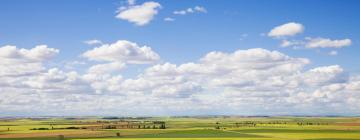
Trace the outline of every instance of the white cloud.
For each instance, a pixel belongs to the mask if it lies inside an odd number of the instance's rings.
[[[77,72],[71,71],[73,72],[65,72],[60,70],[56,68],[53,68],[49,69],[45,72],[30,76],[24,79],[27,79],[21,82],[29,88],[32,89],[41,90],[38,92],[43,93],[55,93],[59,91],[63,94],[68,94],[75,93],[77,94],[82,93],[82,94],[88,91],[89,87],[86,83],[80,76]]]
[[[273,28],[268,34],[268,36],[273,37],[278,37],[293,36],[297,34],[302,33],[304,30],[304,26],[302,24],[293,22],[289,22],[289,23],[284,24]]]
[[[315,48],[342,48],[348,46],[350,46],[352,43],[351,39],[337,39],[333,40],[328,38],[322,38],[320,37],[316,38],[306,37],[306,38],[302,40],[298,40],[292,39],[294,40],[289,40],[288,38],[284,38],[281,42],[280,47],[292,47],[293,49],[306,48],[314,49]],[[271,30],[268,34],[268,36],[277,38],[291,36],[301,33],[304,31],[304,26],[299,23],[291,22],[276,27]],[[338,54],[338,52],[333,50],[327,54],[333,56]]]
[[[25,75],[33,73],[36,73],[43,70],[44,68],[42,65],[42,63],[50,59],[59,53],[59,50],[53,48],[49,48],[45,45],[41,45],[34,47],[36,48],[28,49],[19,49],[15,46],[8,46],[10,45],[6,46],[0,47],[0,76],[3,75],[13,76],[18,75]]]
[[[305,43],[303,41],[295,40],[282,40],[281,44],[279,45],[282,47],[291,47],[295,48],[299,47],[304,46]]]
[[[94,39],[92,40],[88,40],[84,41],[85,44],[92,45],[99,45],[103,44],[101,40]]]
[[[166,17],[165,19],[164,17],[164,21],[169,21],[167,22],[175,21],[175,19],[170,17]]]
[[[187,11],[185,10],[181,10],[177,11],[174,11],[173,14],[180,15],[186,15],[187,13]]]
[[[325,38],[309,38],[307,43],[306,46],[308,48],[342,48],[348,46],[350,46],[352,43],[353,42],[349,39],[333,40]]]
[[[136,2],[136,0],[128,0],[128,5],[134,5]]]
[[[125,80],[119,89],[135,92],[143,92],[146,96],[150,95],[160,99],[165,98],[176,98],[177,101],[183,101],[187,99],[195,100],[199,103],[197,107],[204,104],[213,108],[217,108],[217,106],[211,103],[212,101],[225,103],[218,106],[226,106],[233,109],[237,107],[243,109],[242,105],[245,104],[257,110],[263,107],[257,105],[267,105],[273,114],[277,107],[281,110],[289,110],[289,106],[304,108],[303,102],[313,105],[320,105],[325,110],[333,111],[331,107],[326,107],[321,104],[332,106],[330,105],[338,103],[338,93],[332,93],[321,89],[335,90],[338,92],[350,92],[346,89],[341,87],[350,84],[349,78],[341,67],[337,65],[321,67],[316,68],[306,71],[302,70],[304,66],[309,63],[309,60],[302,58],[294,58],[278,52],[261,49],[250,49],[248,50],[239,50],[232,53],[215,52],[211,52],[200,59],[199,63],[188,63],[177,65],[168,63],[155,65],[147,69],[137,79]],[[310,108],[302,111],[307,112],[314,108]],[[344,105],[347,99],[343,99]],[[351,89],[356,89],[356,85]],[[169,105],[168,102],[163,105]],[[187,104],[194,104],[189,102]],[[327,97],[324,97],[325,93]]]
[[[195,6],[194,10],[199,12],[206,13],[207,13],[207,11],[204,7],[200,6]]]
[[[332,50],[334,51],[330,51],[328,54],[332,56],[336,56],[338,53],[339,52]]]
[[[276,51],[270,51],[262,49],[250,49],[248,50],[239,50],[233,53],[211,52],[200,59],[200,63],[186,63],[178,66],[168,63],[155,65],[145,70],[145,72],[137,79],[126,82],[119,89],[123,89],[133,90],[133,85],[138,85],[136,89],[155,96],[160,96],[177,98],[178,97],[190,97],[198,94],[203,91],[211,92],[214,87],[223,90],[229,88],[245,88],[253,88],[253,90],[262,90],[256,88],[273,88],[276,84],[280,89],[280,86],[292,86],[290,82],[288,83],[286,78],[281,79],[281,76],[292,75],[298,71],[310,61],[303,58],[292,58]],[[165,88],[169,92],[164,92]],[[130,89],[126,87],[128,86],[132,87]],[[222,90],[218,92],[222,94]]]
[[[164,85],[159,87],[152,90],[152,95],[154,95],[156,97],[162,97],[179,98],[186,98],[197,92],[201,91],[201,86],[200,86],[195,83],[190,82],[186,82],[186,83],[171,85]]]
[[[59,51],[59,50],[51,48],[49,48],[45,45],[39,45],[29,50],[27,49],[17,49],[16,46],[5,46],[0,48],[0,56],[2,59],[18,61],[23,61],[32,62],[43,61],[51,58],[60,52]]]
[[[212,113],[224,114],[237,112],[241,115],[261,115],[256,113],[273,115],[296,114],[325,115],[334,113],[353,114],[360,114],[359,105],[360,76],[348,75],[340,65],[334,65],[305,69],[311,61],[305,58],[292,57],[280,52],[258,48],[228,52],[213,51],[206,54],[198,60],[192,62],[175,65],[170,63],[156,64],[146,68],[133,78],[120,75],[127,64],[139,61],[143,62],[154,61],[148,51],[144,51],[137,44],[127,41],[119,41],[112,44],[105,44],[97,48],[87,51],[82,55],[91,60],[104,61],[104,63],[94,64],[84,73],[73,71],[65,71],[58,68],[46,68],[41,65],[46,61],[38,58],[51,58],[46,55],[39,55],[39,51],[27,51],[38,55],[22,55],[17,54],[20,49],[5,48],[1,52],[0,59],[24,59],[21,64],[36,63],[43,69],[34,73],[18,76],[0,75],[0,108],[2,115],[17,112],[27,115],[45,114],[54,115],[111,115],[125,112],[129,115],[197,115],[201,112],[205,114]],[[6,68],[13,66],[19,63],[6,63]],[[4,61],[0,61],[0,69],[4,68]],[[32,69],[28,69],[23,72],[28,72]],[[147,110],[145,114],[142,110]]]
[[[139,26],[143,26],[147,24],[152,20],[153,20],[154,16],[158,14],[158,10],[162,7],[161,6],[159,3],[151,1],[147,2],[146,2],[141,5],[132,5],[129,3],[130,5],[127,7],[121,7],[117,13],[116,18],[126,20]]]
[[[92,65],[84,76],[84,79],[90,83],[92,88],[96,91],[97,94],[116,91],[123,91],[120,86],[120,81],[122,81],[122,76],[118,74],[127,64],[148,64],[156,62],[160,59],[159,55],[155,52],[149,47],[145,46],[141,47],[135,43],[128,41],[124,40],[120,40],[112,44],[103,44],[103,45],[87,51],[82,54],[82,56],[94,61],[103,62],[108,62],[106,63]]]
[[[173,14],[178,15],[184,15],[194,13],[207,13],[207,11],[204,7],[200,6],[196,6],[193,8],[189,8],[182,10],[177,10],[173,12]]]
[[[125,66],[125,64],[124,63],[114,62],[110,62],[112,63],[100,64],[94,65],[89,68],[88,73],[95,74],[104,74],[111,73],[115,71],[119,71],[122,70]]]
[[[282,42],[280,46],[283,47],[288,47],[292,45],[292,42],[291,42],[287,40],[282,40]]]
[[[306,84],[313,85],[322,85],[332,83],[341,83],[347,80],[348,79],[347,75],[344,74],[344,70],[338,65],[331,65],[333,66],[328,66],[320,67],[312,69],[305,73],[303,78]]]
[[[323,38],[312,38],[308,37],[304,39],[306,40],[282,40],[280,47],[291,47],[295,49],[302,48],[314,49],[319,48],[332,48],[339,49],[344,47],[349,46],[352,44],[352,41],[349,39],[334,40]],[[334,56],[338,54],[338,52],[334,50],[331,51],[326,54]]]
[[[155,52],[149,47],[145,46],[141,47],[139,46],[135,43],[128,41],[124,40],[120,40],[112,44],[104,44],[91,50],[89,50],[82,54],[82,56],[89,59],[90,60],[100,61],[117,62],[133,64],[142,64],[153,63],[159,60],[160,59],[159,55]]]

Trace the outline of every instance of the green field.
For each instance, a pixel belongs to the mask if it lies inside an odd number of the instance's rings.
[[[4,119],[0,120],[0,140],[57,140],[61,139],[72,140],[113,140],[117,139],[136,140],[165,140],[169,139],[180,140],[360,140],[360,118],[352,117],[196,117],[192,118],[186,117],[177,117],[175,118],[127,118],[123,119],[79,118],[53,118],[31,119]],[[158,125],[162,123],[166,124],[166,128],[162,128]]]

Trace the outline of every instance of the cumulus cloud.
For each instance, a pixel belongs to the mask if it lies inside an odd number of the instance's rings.
[[[123,69],[125,66],[125,64],[123,63],[116,62],[112,62],[110,63],[102,64],[98,64],[94,65],[89,68],[88,73],[95,74],[104,74],[111,73],[115,71],[119,71]]]
[[[85,93],[89,88],[86,83],[77,72],[74,71],[70,72],[65,72],[56,68],[52,68],[50,69],[49,69],[45,72],[30,76],[25,80],[22,82],[27,88],[39,90],[40,93],[55,93],[61,91],[64,95],[64,93],[68,94],[73,93],[79,94],[80,93]]]
[[[279,106],[280,110],[288,110],[287,105],[302,108],[304,107],[303,101],[313,105],[326,105],[321,107],[329,110],[333,109],[325,107],[328,105],[337,104],[339,99],[335,98],[344,93],[351,94],[355,93],[345,88],[348,85],[355,85],[341,67],[337,65],[319,67],[304,71],[303,67],[309,64],[309,60],[304,58],[294,58],[276,51],[270,51],[258,48],[259,49],[239,50],[232,53],[216,52],[210,52],[203,57],[196,63],[191,62],[178,65],[168,63],[158,64],[146,69],[144,73],[140,74],[138,78],[124,80],[117,88],[133,93],[139,92],[147,96],[159,98],[171,98],[184,101],[190,99],[200,103],[197,105],[210,105],[213,109],[218,107],[212,104],[214,100],[217,102],[223,102],[222,106],[226,106],[233,109],[234,107],[245,109],[243,105],[250,106],[257,110],[265,104],[270,107],[271,112],[275,111]],[[342,99],[343,105],[346,106],[348,99]],[[336,90],[336,93],[329,92],[326,90]],[[356,85],[351,89],[357,89]],[[189,101],[188,104],[195,104]],[[306,109],[304,112],[310,111]],[[341,85],[340,87],[335,85]]]
[[[125,7],[121,7],[117,12],[116,18],[124,20],[126,20],[139,26],[143,26],[147,24],[152,20],[153,20],[154,16],[158,14],[158,10],[162,7],[161,6],[159,3],[151,1],[143,3],[144,4],[138,5],[134,5],[135,3],[135,1],[131,1],[133,0],[129,1],[129,6]]]
[[[178,15],[183,15],[195,13],[207,13],[207,11],[204,7],[200,6],[196,6],[193,8],[189,8],[182,10],[177,10],[173,12],[173,14]]]
[[[304,30],[304,26],[302,24],[294,22],[291,22],[281,25],[278,26],[273,28],[268,34],[268,36],[273,37],[280,37],[293,36],[297,34],[302,33]]]
[[[118,62],[132,64],[142,64],[153,63],[159,60],[160,56],[149,47],[145,46],[141,47],[137,44],[129,41],[124,40],[120,40],[112,44],[104,44],[91,50],[89,50],[82,54],[82,56],[89,59],[90,60],[101,61],[114,62]]]
[[[59,51],[59,50],[53,48],[49,48],[45,45],[41,45],[34,47],[36,48],[28,49],[19,49],[15,46],[9,46],[9,45],[0,48],[0,57],[3,59],[18,61],[23,61],[34,62],[43,61],[51,58],[60,52]]]
[[[86,74],[84,75],[84,79],[90,83],[92,88],[95,90],[95,93],[100,94],[100,93],[116,91],[123,91],[120,86],[119,82],[123,80],[121,75],[119,74],[122,69],[128,64],[149,64],[154,63],[160,60],[160,56],[149,47],[145,46],[141,47],[135,43],[128,41],[124,40],[120,40],[112,44],[103,44],[103,45],[87,51],[82,54],[82,56],[92,61],[100,62],[100,64],[93,65],[88,69]]]
[[[349,75],[341,66],[337,65],[324,66],[307,69],[311,60],[304,58],[292,57],[283,53],[259,48],[226,52],[215,51],[207,53],[198,60],[191,62],[179,64],[165,63],[157,64],[147,67],[136,76],[130,77],[122,76],[121,71],[125,69],[126,64],[136,64],[152,62],[159,59],[159,55],[154,55],[150,48],[144,49],[136,44],[128,41],[118,41],[112,44],[105,44],[82,54],[91,61],[102,63],[92,65],[86,72],[66,71],[56,68],[41,67],[45,59],[56,54],[49,55],[50,48],[40,51],[24,51],[35,53],[31,55],[21,55],[15,52],[22,49],[13,49],[6,48],[7,52],[1,51],[0,59],[26,59],[25,63],[38,63],[43,70],[28,75],[14,76],[0,75],[0,110],[6,114],[11,114],[15,112],[22,112],[29,115],[43,114],[58,115],[89,115],[93,114],[106,115],[127,112],[123,115],[194,115],[201,113],[206,114],[210,112],[222,114],[239,112],[239,115],[260,115],[265,113],[271,115],[297,114],[324,115],[333,113],[356,114],[360,113],[359,107],[360,95],[360,76]],[[14,65],[17,63],[8,63],[7,66]],[[4,61],[0,61],[1,69],[3,65]],[[38,52],[44,52],[40,56]],[[141,110],[147,110],[146,114]]]
[[[135,85],[139,86],[136,90],[145,90],[149,94],[158,96],[173,97],[189,97],[193,95],[197,95],[203,91],[211,91],[212,88],[218,88],[222,90],[229,88],[233,88],[237,89],[242,88],[249,88],[255,90],[258,88],[272,88],[277,84],[278,87],[288,84],[285,79],[279,78],[283,75],[294,74],[310,61],[303,58],[292,58],[279,52],[266,50],[258,48],[259,49],[239,50],[231,54],[220,52],[211,52],[209,53],[199,60],[199,63],[186,63],[178,66],[168,63],[155,65],[145,70],[145,72],[137,79],[123,82],[127,85]],[[275,81],[270,77],[278,77],[278,83],[273,82]],[[125,85],[118,89],[127,89]],[[165,88],[169,92],[163,92]],[[133,84],[128,84],[129,81]],[[264,81],[268,82],[266,85]]]
[[[344,74],[344,70],[338,65],[334,65],[330,66],[318,67],[310,70],[305,73],[304,73],[303,77],[306,84],[313,85],[322,85],[332,83],[341,83],[345,82],[348,78],[347,75]]]
[[[342,48],[348,46],[350,46],[352,43],[353,42],[349,39],[332,40],[327,38],[309,38],[307,44],[306,42],[306,47],[309,48]]]
[[[306,37],[306,38],[301,40],[299,39],[295,39],[283,38],[283,39],[280,44],[280,47],[292,47],[293,49],[304,48],[314,49],[319,48],[334,48],[338,49],[343,47],[350,46],[352,43],[351,39],[332,39],[319,37],[317,38]],[[297,34],[302,33],[304,30],[304,26],[299,23],[291,22],[276,27],[271,30],[268,34],[268,36],[277,38],[284,37],[293,36]],[[338,52],[333,50],[327,54],[330,55],[334,56],[338,54]]]
[[[10,45],[6,46],[0,47],[0,76],[3,75],[14,75],[12,76],[20,75],[24,75],[38,72],[43,70],[44,69],[42,65],[42,63],[50,59],[59,53],[59,49],[49,48],[45,45],[40,45],[35,47],[31,49],[19,49],[15,46],[11,46]]]

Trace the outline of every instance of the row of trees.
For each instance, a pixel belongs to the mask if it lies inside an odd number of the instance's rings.
[[[235,127],[256,127],[258,125],[262,125],[266,124],[271,125],[278,125],[291,124],[295,124],[295,123],[300,126],[307,125],[328,125],[328,123],[314,122],[283,122],[279,121],[269,122],[259,122],[249,121],[246,121],[242,122],[238,122],[234,123],[235,125]],[[216,122],[215,129],[220,129],[220,123],[218,122]]]

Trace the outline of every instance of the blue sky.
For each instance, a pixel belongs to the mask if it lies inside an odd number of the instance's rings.
[[[114,62],[124,64],[124,68],[101,75],[111,74],[104,80],[121,75],[123,84],[127,79],[136,79],[146,74],[146,70],[158,65],[163,66],[168,63],[178,66],[189,63],[199,63],[204,56],[213,51],[231,54],[238,50],[247,50],[255,48],[261,48],[271,55],[275,50],[294,59],[305,58],[311,62],[298,69],[292,73],[306,73],[312,69],[338,65],[342,71],[340,75],[349,75],[342,84],[343,77],[332,76],[326,85],[307,86],[297,87],[296,89],[308,89],[309,94],[315,93],[316,91],[335,84],[350,85],[357,82],[360,71],[359,41],[360,33],[358,13],[360,13],[359,2],[355,0],[320,0],[316,1],[310,0],[297,1],[283,0],[230,0],[226,1],[204,0],[187,0],[169,1],[161,0],[152,2],[161,5],[155,8],[156,14],[143,25],[139,25],[126,19],[115,17],[125,11],[148,2],[139,0],[131,5],[128,1],[114,0],[64,0],[60,1],[30,0],[25,1],[15,0],[1,0],[0,5],[0,46],[13,45],[19,49],[23,48],[29,50],[38,45],[46,45],[59,51],[51,51],[57,56],[46,57],[46,60],[39,62],[44,68],[37,74],[44,75],[49,70],[54,68],[65,73],[76,71],[79,79],[81,79],[96,91],[100,91],[86,76],[92,66]],[[84,53],[91,50],[95,47],[105,47],[114,43],[119,40],[124,40],[136,43],[135,48],[147,46],[160,57],[151,59],[157,62],[142,64],[135,64],[126,56],[120,60],[112,60],[118,58],[107,58],[89,55],[84,57]],[[187,96],[190,92],[179,96],[175,101],[199,100],[217,97],[201,93],[206,93],[212,83],[195,82],[195,85],[200,86],[201,91],[191,91],[191,95]],[[268,36],[269,32],[275,28],[288,23],[295,23],[302,26],[302,30],[292,35]],[[41,93],[37,93],[36,88],[27,85],[25,91],[32,91],[31,96],[39,96],[42,92],[50,97],[42,100],[50,100],[56,96],[65,99],[57,104],[65,104],[72,101],[66,101],[67,96],[79,96],[79,98],[86,98],[83,92],[79,93],[69,94],[62,96],[61,92],[52,94],[42,87]],[[302,110],[301,114],[338,114],[353,115],[360,112],[358,109],[341,112],[329,109],[324,112],[314,113],[312,109],[306,109],[295,103]],[[22,115],[22,109],[10,102],[0,101],[0,109],[3,108],[7,115]],[[199,106],[198,110],[181,109],[184,113],[189,112],[193,114],[226,114],[220,111],[210,111]],[[8,91],[20,91],[20,87],[8,86],[3,86],[3,97],[17,99],[20,95],[25,97],[31,95],[21,92],[16,97],[5,95]],[[171,115],[179,111],[173,108],[165,108],[169,104],[163,103],[158,108],[162,109],[163,113],[157,113],[156,109],[148,115],[156,114]],[[360,100],[357,89],[350,91],[341,91],[347,94],[348,100]],[[309,42],[316,39],[329,39],[325,44],[309,48]],[[275,109],[268,109],[268,114],[296,114],[287,107],[283,113]],[[216,89],[225,95],[229,91],[236,92],[234,87],[223,86]],[[142,97],[147,99],[154,98],[155,91],[149,91],[141,90]],[[95,95],[104,98],[112,95],[119,96],[112,91],[104,91]],[[184,15],[174,14],[174,11],[179,11],[191,8],[196,12],[188,13]],[[129,94],[133,92],[127,90],[120,98],[138,99]],[[83,42],[89,40],[100,40],[103,44],[90,45]],[[346,39],[352,41],[335,47],[332,43]],[[295,45],[281,46],[282,41],[299,42]],[[158,89],[162,86],[168,87],[173,84],[165,82],[151,88]],[[235,110],[240,107],[230,107],[227,114],[237,114]],[[313,104],[329,105],[333,101],[319,102]],[[62,113],[71,115],[75,110],[63,110]],[[89,114],[97,112],[99,107],[82,114]],[[203,8],[207,11],[195,11],[195,6]],[[252,81],[256,87],[262,87],[263,83],[259,83]],[[128,111],[128,115],[142,115],[135,112]],[[353,104],[347,103],[338,108],[345,108]],[[44,102],[44,106],[51,107],[52,103]],[[186,78],[187,74],[180,75],[193,83],[190,78]],[[104,115],[116,110],[110,108]],[[249,110],[246,114],[256,114],[256,112]],[[164,18],[171,18],[175,21],[165,21]],[[75,63],[83,63],[76,64],[70,68],[66,66]],[[5,111],[4,107],[14,107]],[[125,91],[124,87],[119,87],[119,90]],[[99,61],[92,61],[91,59],[102,59]],[[291,96],[296,93],[285,93]],[[334,95],[334,98],[345,95]],[[9,78],[5,74],[1,78]],[[174,97],[181,93],[175,92]],[[30,103],[24,104],[31,108]],[[8,67],[9,64],[4,65],[0,67]],[[57,114],[46,112],[42,114]],[[7,85],[19,84],[15,82]],[[126,9],[119,10],[120,6]],[[11,59],[4,56],[2,59]],[[270,101],[267,97],[262,99]],[[328,55],[333,50],[334,54]],[[260,109],[254,107],[254,111]],[[235,87],[238,89],[246,87]],[[32,78],[38,76],[34,74]],[[14,80],[19,77],[9,79]]]
[[[72,59],[88,48],[82,41],[92,39],[99,39],[105,42],[112,42],[119,39],[133,40],[141,44],[147,44],[156,50],[166,60],[176,63],[186,62],[200,57],[206,53],[213,50],[226,51],[258,47],[280,50],[295,56],[314,58],[318,65],[324,64],[339,63],[352,71],[359,71],[356,60],[359,49],[356,45],[360,30],[356,26],[360,24],[360,20],[357,19],[359,10],[357,1],[303,1],[299,2],[289,1],[224,1],[220,3],[213,1],[179,1],[175,2],[159,1],[163,7],[153,21],[144,27],[135,26],[130,23],[114,18],[116,9],[126,2],[117,0],[104,2],[99,0],[91,1],[44,1],[40,0],[30,1],[4,0],[0,6],[2,10],[0,14],[1,20],[1,45],[11,44],[27,48],[40,44],[48,44],[67,53],[60,53],[59,58]],[[342,49],[343,53],[336,57],[319,55],[313,50],[295,51],[288,49],[282,49],[278,47],[278,42],[266,37],[261,37],[260,33],[267,33],[272,27],[292,21],[299,22],[306,26],[305,32],[302,36],[337,38],[351,38],[354,42],[351,47]],[[171,23],[164,22],[163,18],[171,16],[173,11],[190,7],[196,5],[201,5],[207,8],[208,14],[198,15],[176,16],[177,20]],[[240,40],[242,34],[249,34],[245,40]]]

